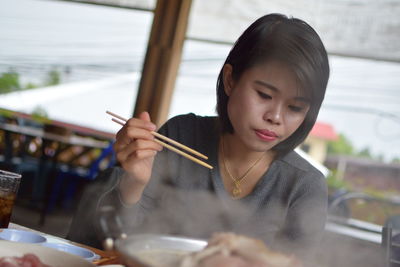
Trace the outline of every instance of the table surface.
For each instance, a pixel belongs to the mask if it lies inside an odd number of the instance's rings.
[[[93,261],[94,264],[99,266],[103,265],[116,264],[121,264],[121,260],[120,257],[116,251],[106,251],[95,248],[82,244],[77,243],[63,238],[44,233],[30,228],[13,223],[10,223],[8,228],[34,232],[38,233],[46,237],[48,241],[52,242],[53,243],[65,243],[74,245],[82,247],[90,250],[100,256],[100,258],[96,260]]]

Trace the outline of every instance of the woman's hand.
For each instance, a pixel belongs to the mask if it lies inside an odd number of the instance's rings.
[[[158,151],[162,151],[162,146],[153,141],[154,137],[150,132],[156,130],[156,126],[151,122],[149,114],[146,112],[142,112],[138,118],[130,118],[116,135],[116,140],[114,147],[117,159],[127,174],[122,178],[120,185],[120,191],[124,201],[130,204],[138,201],[144,188],[148,183],[151,176],[154,158]]]

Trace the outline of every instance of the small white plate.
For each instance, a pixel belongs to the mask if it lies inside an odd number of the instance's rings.
[[[44,263],[53,267],[72,267],[70,266],[79,267],[94,267],[95,265],[81,257],[63,252],[37,244],[21,243],[14,242],[10,241],[4,241],[0,240],[0,257],[11,256],[15,256],[20,257],[25,254],[30,253],[35,255]]]
[[[68,253],[79,256],[87,260],[92,261],[99,258],[98,255],[87,249],[73,245],[69,244],[55,243],[43,243],[40,245],[51,248]]]
[[[14,229],[11,229],[4,228],[0,229],[0,240],[4,240],[17,242],[26,243],[41,243],[46,242],[46,238],[44,236],[37,234],[33,232]]]

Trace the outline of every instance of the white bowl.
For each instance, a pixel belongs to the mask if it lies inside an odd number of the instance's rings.
[[[140,234],[136,235],[132,235],[125,239],[121,239],[117,240],[116,245],[117,250],[121,253],[128,266],[176,266],[183,256],[195,251],[202,250],[207,245],[207,241],[196,239],[183,237],[149,234]]]

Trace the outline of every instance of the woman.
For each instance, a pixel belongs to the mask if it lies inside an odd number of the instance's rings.
[[[208,156],[213,170],[202,167],[160,146],[149,131],[157,130],[146,111],[137,118],[130,119],[118,133],[114,147],[121,168],[115,168],[111,174],[114,182],[102,196],[98,204],[99,208],[110,205],[129,217],[130,228],[136,233],[146,231],[193,236],[207,238],[215,231],[234,231],[263,239],[268,245],[287,251],[300,252],[315,245],[322,233],[326,217],[327,191],[323,175],[292,150],[306,138],[315,123],[325,92],[329,75],[329,66],[326,51],[317,33],[303,21],[277,14],[260,17],[240,36],[227,57],[217,81],[217,105],[218,117],[202,117],[191,114],[175,117],[168,121],[159,132]]]

